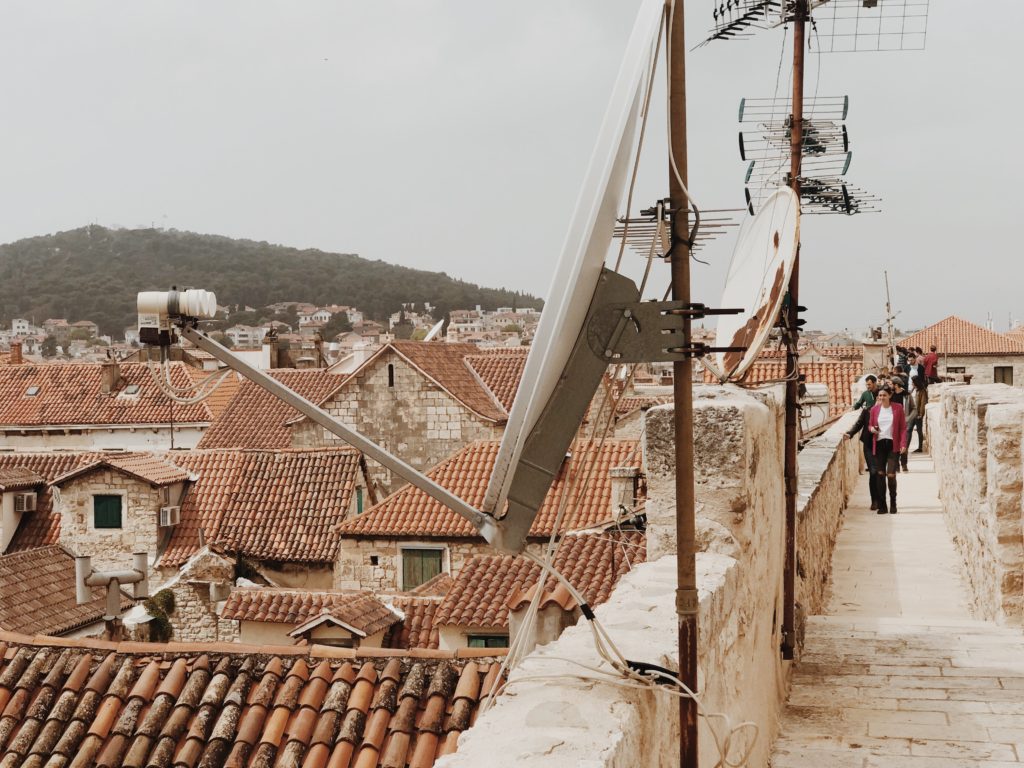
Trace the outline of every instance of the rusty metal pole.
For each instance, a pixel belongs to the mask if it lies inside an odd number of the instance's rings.
[[[787,375],[785,409],[785,539],[784,604],[782,635],[782,657],[789,660],[794,658],[796,644],[795,623],[796,594],[796,507],[798,476],[798,424],[799,404],[798,363],[798,321],[800,248],[799,244],[788,288],[789,299],[787,307]],[[805,35],[808,10],[807,0],[793,0],[794,26],[793,42],[794,56],[791,126],[791,159],[790,182],[799,200],[801,193],[800,175],[802,163]]]
[[[677,556],[677,585],[676,600],[680,678],[690,690],[697,692],[698,600],[695,549],[695,498],[694,489],[692,360],[673,363]],[[688,183],[684,0],[666,0],[666,10],[670,27],[668,34],[670,65],[668,74],[670,139],[669,186],[672,215],[671,278],[673,299],[687,304],[691,303],[688,197],[684,188]],[[680,697],[680,765],[684,768],[698,768],[697,705],[693,700]],[[684,347],[692,344],[691,319],[683,315]]]

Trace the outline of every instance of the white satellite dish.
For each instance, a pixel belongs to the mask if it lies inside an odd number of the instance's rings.
[[[800,206],[797,195],[788,187],[779,187],[765,200],[757,214],[743,222],[735,248],[720,306],[744,307],[744,311],[736,315],[724,315],[719,318],[715,344],[720,347],[744,347],[745,351],[717,352],[715,366],[708,366],[723,380],[742,376],[759,355],[778,317],[788,286],[799,243]]]
[[[525,366],[518,394],[513,404],[484,499],[483,510],[501,516],[526,440],[552,395],[581,333],[599,280],[612,238],[627,174],[641,98],[641,86],[651,59],[654,42],[662,20],[664,0],[644,0],[639,10],[624,56],[548,294],[546,303]]]
[[[439,337],[439,336],[444,324],[443,318],[442,320],[433,325],[423,339],[424,342],[432,341]]]

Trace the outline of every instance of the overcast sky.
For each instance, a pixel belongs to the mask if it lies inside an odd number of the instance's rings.
[[[5,2],[0,20],[0,152],[0,242],[94,223],[110,226],[161,226],[344,252],[453,275],[473,282],[545,294],[639,0],[545,0],[541,2],[263,2]],[[934,0],[925,52],[810,55],[806,88],[823,96],[851,96],[852,182],[883,197],[881,215],[809,217],[804,226],[802,299],[812,328],[860,328],[884,319],[883,269],[888,269],[901,327],[921,326],[953,313],[983,324],[991,311],[998,331],[1006,328],[1010,313],[1024,320],[1017,226],[1021,164],[1018,146],[1024,2],[993,0],[980,5]],[[688,53],[691,190],[703,207],[741,207],[744,165],[738,157],[736,111],[741,96],[769,96],[775,91],[783,34],[771,29],[748,41],[716,44]],[[663,109],[653,117],[637,201],[647,204],[666,194]],[[703,253],[712,265],[695,265],[694,299],[716,304],[734,240],[729,236]],[[709,28],[712,0],[686,2],[690,48]],[[780,89],[788,91],[789,64],[784,65]]]

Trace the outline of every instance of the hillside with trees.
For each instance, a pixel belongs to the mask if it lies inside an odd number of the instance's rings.
[[[541,299],[517,292],[482,287],[449,277],[446,273],[416,270],[354,255],[293,248],[260,242],[171,230],[147,229],[109,229],[95,225],[0,245],[0,306],[4,320],[20,316],[40,322],[48,318],[89,319],[99,324],[100,332],[119,337],[125,328],[136,323],[135,304],[137,291],[193,286],[215,291],[221,304],[260,307],[281,301],[350,305],[360,308],[368,318],[382,320],[401,309],[402,302],[435,304],[438,318],[457,308],[542,307]]]

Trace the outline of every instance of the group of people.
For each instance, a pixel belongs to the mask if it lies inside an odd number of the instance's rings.
[[[929,384],[938,381],[937,372],[938,355],[934,345],[926,355],[918,348],[908,349],[897,347],[897,357],[891,369],[884,367],[876,374],[865,377],[865,390],[852,407],[862,410],[858,421],[846,434],[847,439],[859,434],[869,475],[871,509],[880,514],[897,514],[897,473],[908,470],[909,448],[915,429],[918,435],[918,446],[914,453],[922,452],[924,445],[923,427]]]

